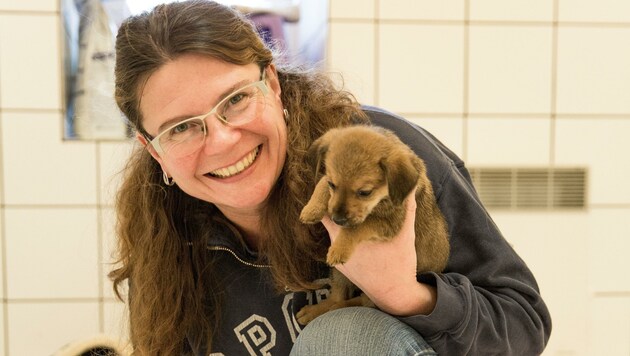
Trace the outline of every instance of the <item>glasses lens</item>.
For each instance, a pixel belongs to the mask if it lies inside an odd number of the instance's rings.
[[[251,121],[262,113],[265,107],[265,96],[260,86],[265,85],[259,82],[246,87],[234,93],[224,100],[221,106],[218,108],[217,113],[220,117],[228,123],[234,125],[244,124]]]
[[[182,157],[193,153],[200,148],[203,143],[206,128],[203,119],[199,118],[192,118],[194,119],[185,120],[165,130],[159,137],[159,143],[165,153],[169,156],[177,158],[178,157]]]

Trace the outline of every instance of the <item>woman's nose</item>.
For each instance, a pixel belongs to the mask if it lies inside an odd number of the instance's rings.
[[[232,127],[221,122],[216,117],[206,117],[206,123],[207,131],[203,148],[205,154],[209,155],[212,154],[227,150],[231,150],[236,143],[240,140],[241,134],[240,129]]]

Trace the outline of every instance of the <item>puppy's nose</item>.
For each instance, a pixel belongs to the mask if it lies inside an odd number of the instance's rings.
[[[333,222],[340,226],[346,226],[348,222],[348,220],[346,217],[335,215],[333,215],[332,218]]]

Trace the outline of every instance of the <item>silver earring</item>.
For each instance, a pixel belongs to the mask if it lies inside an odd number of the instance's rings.
[[[166,172],[163,171],[163,179],[164,183],[168,186],[173,186],[175,183],[172,178],[169,178]]]
[[[283,109],[283,110],[285,121],[289,118],[289,114],[287,109]]]

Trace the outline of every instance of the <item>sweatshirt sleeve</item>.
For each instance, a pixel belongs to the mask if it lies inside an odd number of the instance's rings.
[[[419,281],[437,286],[437,303],[433,312],[427,316],[422,315],[407,317],[401,319],[416,329],[437,352],[442,355],[540,355],[545,347],[551,331],[551,319],[546,306],[541,297],[534,277],[525,263],[509,245],[480,202],[462,162],[459,167],[451,161],[451,170],[445,174],[436,191],[436,197],[449,227],[451,253],[446,270],[441,274],[426,274],[419,276]]]

